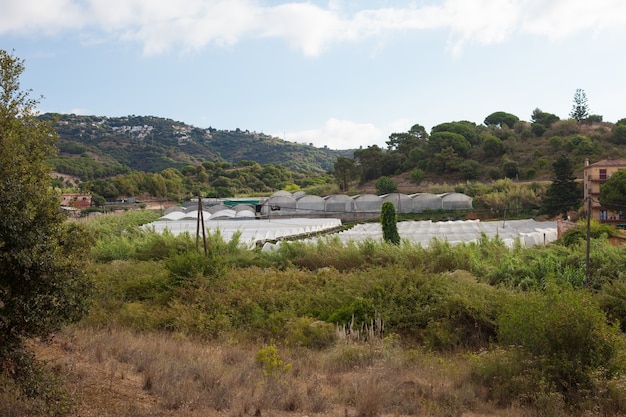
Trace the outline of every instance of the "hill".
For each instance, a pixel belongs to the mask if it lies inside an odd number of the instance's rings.
[[[132,171],[159,172],[168,168],[181,169],[190,165],[197,165],[209,161],[213,162],[222,161],[237,165],[242,161],[254,161],[262,165],[267,164],[281,165],[298,172],[324,173],[332,169],[337,156],[352,156],[352,150],[341,151],[290,142],[262,133],[239,129],[226,131],[212,128],[204,129],[170,119],[151,116],[102,117],[46,113],[41,118],[53,121],[59,134],[58,146],[60,154],[51,161],[57,172],[78,177],[82,180],[101,178]]]

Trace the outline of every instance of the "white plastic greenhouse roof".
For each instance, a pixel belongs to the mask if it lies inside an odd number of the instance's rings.
[[[433,239],[446,240],[452,244],[464,242],[477,242],[483,233],[490,238],[500,237],[507,246],[512,246],[519,237],[521,245],[530,246],[552,242],[557,239],[557,227],[556,222],[538,222],[531,219],[527,220],[499,221],[483,222],[478,220],[437,222],[427,221],[404,221],[397,224],[401,238],[426,247]],[[355,226],[351,229],[337,233],[342,242],[354,241],[362,241],[368,238],[377,240],[382,238],[382,231],[380,223],[366,223]]]
[[[477,220],[436,222],[428,221],[404,221],[397,224],[401,238],[413,243],[428,246],[433,239],[446,240],[452,244],[478,241],[484,233],[489,238],[499,237],[508,246],[512,246],[518,238],[523,246],[539,245],[557,240],[557,229],[556,222],[539,222],[531,220],[518,220],[483,222]],[[333,218],[289,218],[263,219],[253,218],[253,212],[243,211],[236,213],[233,209],[227,215],[224,211],[210,215],[205,212],[205,227],[211,234],[219,231],[224,240],[229,241],[235,232],[241,231],[240,242],[251,248],[260,243],[287,238],[313,239],[312,234],[333,230],[341,226],[341,220]],[[343,242],[359,242],[369,239],[382,240],[382,231],[380,223],[364,223],[330,236],[336,236]],[[195,236],[197,228],[197,219],[171,219],[171,213],[156,221],[145,226],[160,233],[167,229],[173,234],[188,233]],[[273,245],[267,242],[265,249],[271,249]]]
[[[254,247],[256,243],[279,239],[300,237],[304,238],[309,237],[313,234],[335,229],[341,226],[341,220],[333,218],[319,218],[315,219],[303,218],[259,219],[251,218],[247,219],[239,217],[225,220],[209,220],[205,217],[205,228],[210,234],[219,231],[224,241],[230,241],[235,233],[239,231],[241,235],[239,239],[242,244],[250,248]],[[174,235],[185,233],[195,236],[197,229],[197,219],[193,220],[180,220],[176,221],[160,220],[147,224],[146,228],[161,233],[166,229]]]

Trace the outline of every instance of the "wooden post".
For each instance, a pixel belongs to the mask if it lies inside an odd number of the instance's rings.
[[[591,218],[592,198],[589,194],[587,204],[587,224],[586,247],[586,275],[585,273],[586,281],[586,285],[590,285],[590,228]]]

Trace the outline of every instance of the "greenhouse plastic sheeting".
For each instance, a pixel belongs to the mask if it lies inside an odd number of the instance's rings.
[[[538,222],[531,219],[524,220],[482,222],[478,220],[437,222],[427,221],[407,221],[398,223],[398,232],[403,239],[426,246],[434,239],[446,240],[452,244],[464,242],[475,242],[479,240],[483,233],[490,238],[498,237],[506,244],[511,247],[518,238],[522,245],[530,246],[552,242],[557,239],[557,229],[556,222]],[[349,230],[341,232],[337,234],[342,241],[360,241],[369,238],[378,239],[382,238],[382,230],[379,223],[370,223],[358,225]]]
[[[206,216],[204,224],[207,232],[212,234],[218,231],[225,241],[230,241],[235,233],[240,232],[239,241],[246,246],[252,248],[258,243],[262,243],[268,240],[274,240],[300,237],[304,238],[309,237],[313,234],[331,230],[342,226],[341,219],[329,218],[312,219],[306,218],[254,219],[255,218],[245,219],[236,218],[224,220],[208,220]],[[146,229],[161,233],[166,230],[175,235],[183,233],[196,234],[197,228],[197,219],[192,220],[159,220],[145,225]]]
[[[492,239],[497,237],[503,241],[505,245],[512,247],[518,239],[522,246],[531,246],[544,244],[555,241],[557,237],[557,227],[556,222],[538,222],[531,219],[527,220],[497,221],[483,222],[478,220],[437,222],[427,221],[406,221],[397,223],[398,231],[402,239],[426,247],[434,240],[444,240],[452,244],[478,242],[483,234]],[[337,237],[343,242],[361,242],[367,239],[381,240],[383,236],[380,223],[366,223],[357,225],[350,229],[331,235]],[[271,250],[275,248],[274,244],[268,243],[264,246],[264,250]]]

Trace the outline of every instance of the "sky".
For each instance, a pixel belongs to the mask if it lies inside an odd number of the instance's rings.
[[[39,111],[115,117],[133,115],[166,117],[201,128],[238,129],[265,133],[289,141],[336,149],[350,149],[375,145],[385,148],[390,133],[407,131],[417,123],[429,130],[440,123],[465,120],[480,124],[493,112],[505,111],[529,122],[534,108],[568,119],[576,89],[584,89],[590,111],[611,123],[626,117],[626,3],[622,0],[290,0],[0,0],[0,47],[23,60],[26,68],[20,79],[22,89],[32,90],[31,97],[41,97]]]

